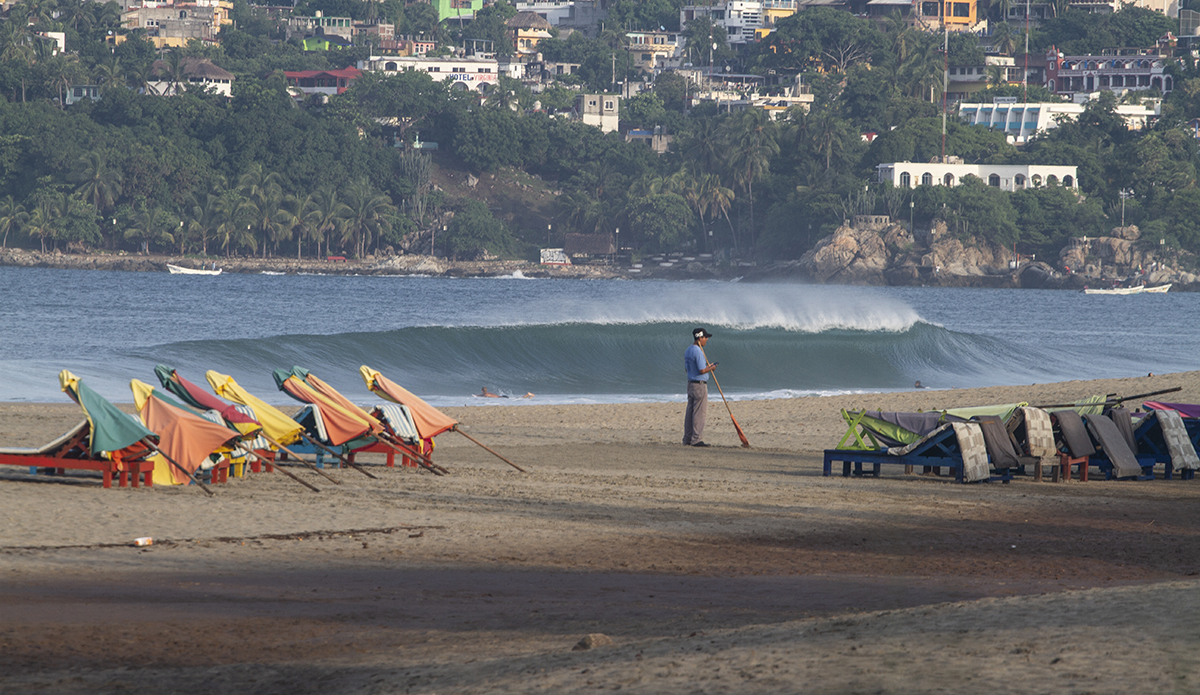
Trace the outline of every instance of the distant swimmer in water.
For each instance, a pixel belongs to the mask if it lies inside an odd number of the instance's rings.
[[[921,382],[922,381],[917,380],[914,385],[914,388],[919,389],[925,388],[924,387]]]

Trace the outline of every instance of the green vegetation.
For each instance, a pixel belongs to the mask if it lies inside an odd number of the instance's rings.
[[[749,48],[735,69],[780,75],[799,70],[815,101],[809,111],[793,108],[776,121],[759,109],[725,113],[709,102],[684,112],[690,84],[678,74],[664,74],[650,90],[623,103],[622,128],[663,128],[675,141],[661,157],[640,143],[559,117],[576,93],[562,84],[537,95],[507,78],[485,97],[433,81],[426,73],[366,74],[341,96],[297,104],[288,94],[282,70],[344,68],[370,49],[307,53],[281,33],[279,22],[238,0],[238,29],[223,32],[221,46],[157,51],[138,34],[119,29],[116,6],[69,0],[24,0],[0,30],[0,245],[166,251],[185,254],[366,255],[397,247],[425,250],[436,229],[437,251],[457,257],[531,257],[552,233],[620,233],[622,245],[639,251],[724,251],[767,259],[798,257],[868,200],[875,211],[923,226],[942,220],[951,231],[1051,257],[1071,236],[1103,234],[1120,220],[1122,190],[1126,221],[1141,225],[1149,242],[1200,251],[1197,141],[1182,124],[1200,114],[1200,67],[1186,59],[1173,73],[1177,89],[1166,98],[1160,122],[1146,133],[1125,128],[1111,96],[1090,105],[1078,122],[1064,124],[1017,150],[999,133],[950,121],[945,151],[969,162],[1077,164],[1083,196],[1054,186],[1010,194],[969,179],[961,185],[888,192],[875,182],[875,165],[898,160],[926,161],[941,154],[941,37],[913,31],[897,20],[881,24],[819,7],[779,21],[776,33]],[[1166,30],[1161,15],[1128,7],[1109,16],[1066,12],[1030,37],[1037,51],[1054,43],[1065,52],[1096,50],[1103,44],[1146,45]],[[499,39],[512,7],[500,2],[464,31],[435,25],[422,5],[308,0],[295,11],[385,18],[410,31],[426,31],[442,40]],[[543,42],[547,60],[580,63],[576,87],[598,92],[638,76],[622,46],[623,30],[608,26],[593,40],[579,35]],[[157,57],[169,79],[177,79],[182,57],[205,57],[237,75],[229,101],[189,88],[171,99],[142,94]],[[554,203],[538,210],[500,210],[485,190],[444,189],[436,161],[527,190],[534,181]],[[631,28],[675,27],[679,0],[612,4],[615,20]],[[951,64],[982,65],[982,53],[969,36],[956,36],[950,48]],[[102,99],[63,106],[67,89],[84,84],[100,85]],[[400,146],[418,138],[440,144],[437,158]],[[726,65],[735,58],[718,30],[713,65]],[[57,52],[37,31],[65,31],[68,52]],[[687,28],[707,47],[710,28],[697,21]],[[997,84],[986,95],[1008,94],[1014,87]],[[107,42],[110,30],[127,39],[116,47]],[[1014,48],[1024,38],[1005,28]]]

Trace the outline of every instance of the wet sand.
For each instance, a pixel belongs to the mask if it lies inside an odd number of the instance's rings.
[[[626,691],[650,693],[907,692],[1195,692],[1200,690],[1199,636],[1194,617],[1200,607],[1200,481],[1166,481],[958,485],[945,478],[903,475],[899,466],[877,479],[822,478],[820,450],[834,446],[845,430],[838,409],[859,406],[897,410],[1010,402],[1063,403],[1096,393],[1134,394],[1182,385],[1163,400],[1200,403],[1200,372],[1122,380],[732,403],[754,449],[741,449],[720,400],[710,403],[708,450],[679,446],[682,403],[588,406],[483,406],[448,410],[468,431],[530,471],[523,475],[454,433],[441,436],[435,458],[452,471],[448,477],[372,465],[377,481],[350,470],[333,472],[340,485],[292,468],[322,490],[316,494],[278,474],[257,474],[217,487],[214,499],[193,488],[101,489],[98,477],[35,478],[14,467],[0,467],[0,649],[0,693],[59,692],[448,693]],[[0,403],[0,446],[31,446],[49,441],[80,419],[78,407]],[[577,652],[571,647],[592,632],[607,635],[614,644]],[[128,545],[140,535],[156,538],[149,548]]]

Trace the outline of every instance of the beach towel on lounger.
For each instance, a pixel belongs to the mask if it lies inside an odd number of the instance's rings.
[[[1062,410],[1052,413],[1058,423],[1060,432],[1071,456],[1077,458],[1090,456],[1095,453],[1095,449],[1079,415],[1075,410]]]
[[[1020,409],[1024,418],[1026,438],[1026,442],[1031,456],[1041,457],[1052,456],[1057,453],[1054,443],[1052,426],[1049,415],[1045,410],[1033,407],[1025,407]]]
[[[976,423],[951,423],[959,443],[963,459],[963,472],[964,480],[971,482],[990,479],[990,471],[986,446],[983,431],[980,425]]]
[[[911,452],[930,439],[948,428],[953,427],[963,459],[963,477],[965,481],[970,482],[989,479],[990,475],[986,446],[984,442],[982,431],[978,423],[945,423],[916,442],[902,447],[892,447],[885,450],[889,455],[902,456]]]
[[[1017,453],[1014,448],[1002,421],[998,416],[990,415],[985,415],[974,418],[980,425],[987,452],[991,457],[992,464],[998,469],[1017,468],[1020,464]]]
[[[1173,466],[1177,469],[1200,470],[1200,459],[1191,442],[1185,426],[1178,412],[1174,410],[1160,410],[1154,412],[1162,431],[1164,440],[1167,446]]]
[[[1137,448],[1134,437],[1132,419],[1130,411],[1124,408],[1113,408],[1108,411],[1107,415],[1113,422],[1124,438],[1131,451],[1136,452]]]
[[[1113,473],[1117,478],[1136,477],[1142,475],[1142,470],[1133,452],[1128,446],[1123,436],[1111,419],[1102,415],[1088,415],[1087,420],[1088,428],[1100,443],[1107,457],[1113,466]]]

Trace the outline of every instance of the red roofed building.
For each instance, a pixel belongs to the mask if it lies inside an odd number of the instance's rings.
[[[362,71],[353,66],[338,70],[314,71],[286,71],[285,75],[291,92],[294,96],[315,94],[332,95],[344,93],[355,80],[362,75]]]

